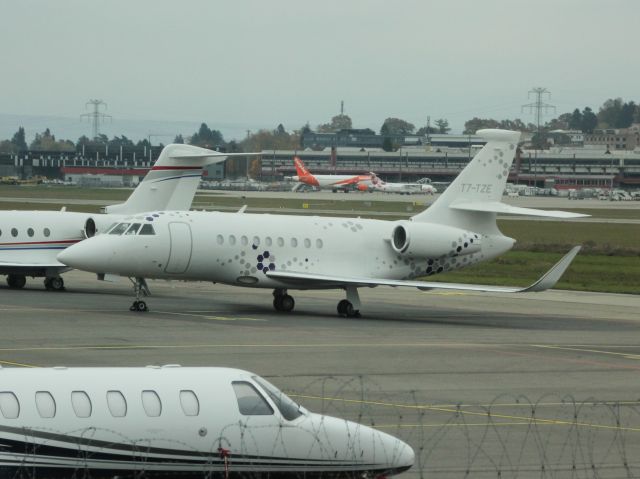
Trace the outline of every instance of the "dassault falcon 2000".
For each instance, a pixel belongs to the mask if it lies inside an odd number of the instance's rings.
[[[59,211],[0,211],[0,274],[6,274],[9,288],[22,288],[26,282],[26,277],[45,277],[44,286],[49,290],[64,290],[64,283],[60,274],[70,269],[56,260],[56,255],[63,249],[105,229],[125,216],[152,210],[189,210],[199,184],[204,166],[223,161],[230,155],[188,145],[176,145],[165,146],[156,162],[125,203],[105,207],[105,214],[93,215],[86,213]]]
[[[274,291],[274,308],[279,311],[292,311],[295,303],[288,291],[294,289],[344,289],[347,297],[338,303],[338,314],[345,316],[357,316],[361,307],[357,288],[379,286],[414,287],[422,290],[441,289],[498,292],[516,292],[539,291],[553,287],[580,249],[577,245],[537,282],[526,288],[419,281],[415,279],[453,270],[491,259],[509,250],[516,241],[501,234],[496,223],[496,214],[508,214],[570,218],[585,216],[561,211],[547,211],[510,206],[500,201],[521,133],[502,130],[482,130],[477,133],[486,138],[487,143],[439,198],[427,209],[408,220],[390,221],[355,218],[257,214],[210,212],[156,212],[132,216],[122,221],[106,233],[81,242],[60,253],[58,260],[77,269],[141,278],[156,278],[219,282],[238,286],[268,288]],[[139,299],[140,288],[136,288],[137,299],[130,309],[146,310],[146,304]]]
[[[169,365],[137,368],[0,368],[0,478],[96,478],[133,477],[210,478],[272,477],[344,478],[382,477],[408,470],[414,463],[414,453],[410,446],[390,435],[356,423],[307,411],[263,378],[238,369]]]

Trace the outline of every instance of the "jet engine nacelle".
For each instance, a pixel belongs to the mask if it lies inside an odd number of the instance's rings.
[[[406,221],[396,224],[392,231],[390,243],[393,250],[397,253],[418,257],[435,258],[443,256],[451,256],[475,253],[481,251],[481,236],[476,233],[458,228],[442,225]]]
[[[117,220],[110,215],[97,215],[86,219],[83,231],[85,238],[91,238],[97,234],[104,233],[108,227],[114,224]]]

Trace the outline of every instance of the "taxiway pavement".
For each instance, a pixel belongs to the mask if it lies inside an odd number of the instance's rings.
[[[93,275],[74,271],[65,275],[66,293],[45,292],[40,280],[29,280],[23,291],[0,287],[0,364],[4,367],[146,365],[176,363],[184,365],[228,366],[251,370],[266,377],[298,399],[305,407],[374,424],[411,442],[421,461],[408,476],[463,477],[465,469],[474,471],[473,477],[494,477],[520,471],[518,477],[540,477],[540,469],[559,443],[589,449],[595,466],[617,473],[625,470],[622,459],[609,455],[599,462],[598,453],[624,436],[622,448],[636,467],[640,457],[640,296],[556,291],[532,294],[496,295],[384,288],[362,289],[363,318],[338,318],[334,310],[343,291],[293,291],[297,309],[289,315],[273,311],[271,291],[198,283],[150,281],[149,313],[129,312],[133,294],[127,280],[114,283],[98,282]],[[575,453],[556,461],[563,467],[577,459]],[[614,416],[611,403],[624,410]]]

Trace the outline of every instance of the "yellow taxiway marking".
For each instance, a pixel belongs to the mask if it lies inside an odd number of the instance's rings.
[[[514,421],[529,425],[555,425],[624,431],[636,432],[640,432],[640,428],[633,428],[616,425],[607,425],[574,421],[555,419],[549,419],[533,417],[504,414],[498,414],[489,411],[485,412],[478,412],[463,410],[458,407],[448,407],[391,403],[382,401],[376,401],[336,398],[329,397],[301,395],[295,396],[292,393],[291,397],[297,397],[329,401],[336,401],[366,405],[374,405],[416,410],[435,412],[440,412],[468,416],[485,417],[490,421],[484,425],[503,424],[499,421],[497,424],[494,420],[506,420]],[[456,422],[455,425],[464,426],[464,423],[460,423]],[[414,427],[422,427],[419,424]]]
[[[615,352],[611,351],[607,351],[588,348],[584,347],[556,346],[550,345],[531,345],[531,346],[539,348],[570,351],[585,352],[608,355],[617,356],[622,357],[628,359],[640,360],[640,355],[636,354]]]
[[[15,362],[3,360],[0,360],[0,364],[5,365],[16,366],[20,367],[33,368],[38,368],[39,366],[28,364]]]

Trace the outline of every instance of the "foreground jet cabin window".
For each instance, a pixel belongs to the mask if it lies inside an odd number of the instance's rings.
[[[267,402],[252,384],[245,382],[236,381],[232,383],[237,399],[239,410],[242,415],[272,415],[274,414],[273,410]]]

